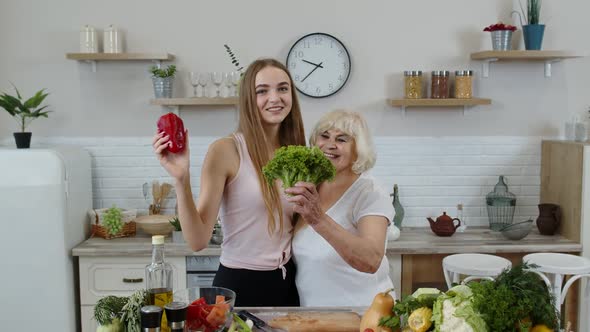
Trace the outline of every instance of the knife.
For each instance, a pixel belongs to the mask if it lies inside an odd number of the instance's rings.
[[[245,321],[248,319],[252,321],[254,326],[259,329],[265,332],[281,331],[283,330],[276,330],[271,327],[263,320],[246,310],[241,310],[237,312],[238,316]]]

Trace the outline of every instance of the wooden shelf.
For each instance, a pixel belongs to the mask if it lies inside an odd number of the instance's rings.
[[[467,107],[471,106],[484,105],[488,105],[492,103],[491,99],[481,98],[459,99],[455,98],[437,99],[428,98],[416,99],[407,99],[404,98],[400,99],[388,99],[387,101],[390,106],[398,107],[402,107],[402,114],[405,116],[406,107],[463,107],[464,114]]]
[[[91,63],[92,67],[92,72],[96,72],[96,62],[99,61],[154,61],[158,67],[161,67],[161,61],[170,61],[174,59],[174,55],[166,53],[67,53],[66,58],[71,60],[84,61]]]
[[[550,50],[522,50],[500,51],[488,51],[490,50],[471,53],[471,60],[483,60],[483,77],[489,77],[489,65],[491,62],[502,61],[541,61],[545,63],[545,77],[551,77],[551,64],[566,59],[585,57],[589,54],[582,52]]]
[[[220,98],[201,98],[195,97],[193,98],[165,98],[153,99],[149,102],[153,105],[168,106],[172,107],[185,106],[204,106],[227,105],[237,105],[238,101],[238,97]]]
[[[174,55],[166,53],[67,53],[66,56],[67,59],[82,61],[170,61],[174,59]]]

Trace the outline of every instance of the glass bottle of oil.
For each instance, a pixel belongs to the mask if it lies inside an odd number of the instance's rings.
[[[151,264],[147,265],[145,270],[146,274],[146,286],[149,296],[149,304],[158,306],[162,308],[167,304],[172,302],[173,280],[173,271],[171,266],[164,261],[164,236],[158,235],[152,237],[152,260]],[[169,332],[170,330],[167,323],[166,317],[164,312],[161,323],[161,332]]]

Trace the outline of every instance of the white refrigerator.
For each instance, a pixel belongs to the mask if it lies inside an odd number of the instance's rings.
[[[78,272],[77,263],[71,255],[71,249],[86,239],[89,232],[89,224],[87,220],[87,211],[92,208],[91,162],[89,153],[81,148],[69,147],[46,149],[0,149],[0,327],[1,331],[54,331],[73,332],[79,330],[79,319]]]

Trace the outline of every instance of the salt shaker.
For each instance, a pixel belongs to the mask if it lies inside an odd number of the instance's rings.
[[[95,28],[89,25],[85,25],[80,32],[80,53],[99,53],[98,44],[98,37]]]
[[[104,53],[123,53],[122,46],[122,35],[120,31],[111,24],[104,30],[103,41],[103,45]]]

